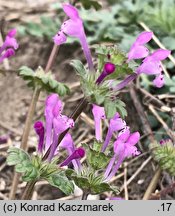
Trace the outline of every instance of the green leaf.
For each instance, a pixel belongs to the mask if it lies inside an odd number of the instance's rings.
[[[99,194],[108,191],[112,191],[116,193],[120,192],[119,191],[116,187],[112,187],[107,183],[103,182],[103,176],[99,175],[97,177],[93,170],[92,173],[89,169],[89,167],[86,171],[86,167],[82,167],[84,168],[81,174],[80,175],[75,173],[71,175],[71,177],[74,181],[76,185],[82,189],[84,191],[86,191],[90,193],[91,194]]]
[[[7,152],[8,152],[7,163],[7,164],[11,166],[11,165],[15,165],[22,162],[24,160],[30,162],[30,157],[26,152],[21,149],[14,147],[10,147]]]
[[[106,116],[109,120],[111,118],[115,115],[116,111],[116,107],[114,106],[114,102],[110,100],[105,100],[104,106],[105,110]]]
[[[92,192],[92,194],[100,194],[104,192],[111,191],[113,191],[115,193],[119,193],[119,189],[116,187],[112,187],[107,183],[102,182],[102,183],[94,185],[93,186],[91,190]]]
[[[68,87],[64,84],[60,82],[56,81],[52,73],[51,72],[45,73],[43,69],[40,67],[39,66],[35,73],[33,70],[25,66],[24,66],[19,69],[19,75],[25,80],[27,80],[29,86],[34,88],[35,87],[37,86],[43,90],[45,90],[48,92],[54,92],[60,95],[61,96],[65,96],[63,95],[69,94],[70,91]]]
[[[40,24],[32,22],[29,22],[27,25],[28,28],[25,29],[33,36],[42,37],[43,35],[42,30]]]
[[[9,154],[7,158],[7,164],[10,165],[15,165],[15,171],[19,173],[23,173],[23,177],[22,175],[24,181],[30,181],[35,179],[38,178],[39,174],[38,170],[37,169],[32,163],[30,156],[23,150],[18,148],[12,147],[8,149],[8,152]]]
[[[109,162],[109,161],[111,158],[103,153],[104,152],[97,151],[93,149],[91,149],[91,147],[84,143],[82,145],[86,150],[86,154],[88,163],[90,166],[91,167],[95,170],[99,170],[106,167]],[[102,148],[102,145],[101,146]]]
[[[112,118],[115,114],[117,112],[120,114],[121,118],[125,118],[127,116],[127,112],[125,108],[125,106],[126,106],[124,102],[118,99],[111,99],[107,98],[104,103],[105,112],[108,119],[109,117],[109,119]]]
[[[94,151],[100,152],[103,144],[102,142],[96,140],[95,139],[92,147]]]
[[[82,77],[85,76],[88,72],[84,66],[81,61],[77,60],[72,60],[70,64],[71,65],[73,66],[76,71],[78,75]]]
[[[69,194],[73,193],[74,189],[74,185],[73,184],[66,176],[64,172],[57,172],[59,173],[55,173],[51,175],[47,178],[46,179],[49,183],[51,185],[57,188],[58,188],[67,195],[71,195]]]
[[[101,9],[102,5],[97,1],[93,0],[77,0],[82,3],[83,7],[88,10],[89,9],[92,7],[96,10],[97,10]]]

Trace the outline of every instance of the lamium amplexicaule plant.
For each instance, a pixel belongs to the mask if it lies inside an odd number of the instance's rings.
[[[142,74],[150,75],[154,75],[153,85],[160,89],[164,84],[164,77],[161,62],[167,58],[170,54],[169,50],[161,49],[155,50],[152,54],[145,45],[153,38],[153,32],[146,31],[139,34],[132,46],[127,54],[122,51],[115,45],[108,46],[104,45],[95,46],[96,55],[98,64],[94,66],[93,61],[87,40],[82,20],[76,7],[68,3],[64,3],[63,8],[64,12],[69,18],[61,25],[60,29],[53,38],[54,44],[51,57],[48,64],[45,69],[39,66],[35,71],[23,65],[19,70],[19,75],[27,82],[29,86],[35,88],[34,92],[39,91],[46,90],[49,94],[45,101],[44,121],[36,121],[33,126],[38,140],[36,153],[32,155],[28,154],[25,147],[18,148],[14,146],[9,148],[8,152],[7,165],[15,165],[15,171],[22,174],[22,180],[27,182],[22,199],[30,199],[35,183],[41,180],[46,180],[51,185],[59,189],[64,193],[68,195],[74,192],[74,186],[77,185],[83,192],[82,199],[87,199],[88,194],[100,194],[107,191],[111,191],[113,195],[112,199],[120,193],[120,189],[110,184],[110,180],[115,176],[124,160],[130,157],[136,157],[141,153],[136,145],[140,139],[140,135],[139,131],[133,131],[132,127],[124,120],[127,115],[126,105],[119,97],[120,90],[124,88]],[[64,109],[61,97],[69,93],[70,91],[68,86],[55,80],[54,76],[50,70],[56,51],[61,44],[66,43],[67,37],[73,37],[78,39],[82,47],[88,65],[85,65],[79,60],[72,60],[70,63],[79,77],[84,97],[73,113],[69,117],[64,114]],[[80,147],[76,147],[73,140],[71,129],[77,124],[76,119],[87,105],[91,106],[95,124],[94,139],[90,144],[84,143],[79,144]],[[152,145],[153,155],[163,169],[167,170],[173,175],[175,175],[175,149],[171,140],[164,140],[159,144],[157,143]],[[15,38],[16,30],[12,29],[7,35],[3,44],[0,49],[0,64],[4,59],[15,55],[15,50],[19,47]],[[27,126],[29,131],[35,106],[33,104],[33,109],[29,109]],[[101,121],[107,121],[109,122],[106,134],[102,134]],[[60,151],[65,150],[66,157],[60,156]],[[38,98],[36,94],[31,103],[35,100],[35,105]],[[25,131],[25,138],[27,141],[28,136]]]

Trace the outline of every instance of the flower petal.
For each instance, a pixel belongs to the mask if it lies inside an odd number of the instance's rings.
[[[153,32],[152,32],[144,31],[146,32],[142,32],[141,35],[140,33],[135,42],[136,43],[137,43],[141,45],[142,45],[149,42],[152,38],[153,34]]]
[[[148,57],[149,51],[145,46],[139,45],[135,45],[133,46],[132,47],[128,54],[128,60],[137,59],[145,58],[147,55]]]
[[[162,69],[161,64],[160,66],[160,62],[156,61],[149,61],[147,60],[145,61],[138,67],[136,73],[137,71],[137,74],[143,73],[149,75],[156,75],[161,73]]]
[[[117,140],[118,139],[123,142],[126,142],[128,139],[130,135],[130,129],[128,126],[126,127],[121,131],[119,132],[118,136]]]
[[[79,19],[80,18],[79,15],[78,10],[70,4],[69,3],[65,3],[64,5],[63,3],[63,9],[64,11],[67,15],[68,16],[73,20]]]
[[[128,143],[131,145],[134,145],[139,141],[140,137],[140,133],[139,132],[135,132],[131,134],[128,139],[127,142]]]
[[[117,139],[114,143],[114,151],[116,155],[120,155],[123,151],[124,153],[124,142],[123,142],[119,139]]]
[[[58,45],[60,45],[66,42],[67,38],[65,34],[61,31],[59,31],[53,38],[54,43]]]
[[[126,126],[126,122],[119,117],[116,116],[119,116],[118,113],[110,120],[110,122],[109,126],[111,131],[114,132],[118,131],[122,129]]]
[[[164,75],[160,74],[157,76],[156,77],[153,81],[154,86],[157,86],[155,87],[160,88],[164,86],[165,82]]]
[[[150,57],[155,61],[160,61],[164,60],[170,55],[171,51],[169,50],[161,49],[156,50],[153,54],[152,52],[152,55]]]

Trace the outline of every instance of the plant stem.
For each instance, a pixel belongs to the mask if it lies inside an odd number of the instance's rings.
[[[27,150],[27,143],[30,130],[30,129],[32,122],[33,117],[36,106],[37,101],[40,93],[40,90],[37,88],[35,88],[30,105],[27,116],[23,133],[20,148],[24,150]],[[12,188],[10,192],[9,198],[11,199],[15,199],[15,196],[17,188],[19,181],[21,175],[20,174],[15,172],[12,184]]]
[[[82,200],[87,200],[87,198],[89,194],[87,191],[84,191],[82,196]]]
[[[30,181],[32,182],[28,182],[26,186],[22,196],[21,199],[24,200],[30,200],[32,196],[33,191],[36,181]]]
[[[148,200],[149,199],[151,194],[155,189],[157,185],[157,183],[160,178],[161,173],[161,169],[159,168],[158,168],[155,173],[150,183],[149,184],[148,188],[147,188],[145,193],[143,197],[143,200]]]

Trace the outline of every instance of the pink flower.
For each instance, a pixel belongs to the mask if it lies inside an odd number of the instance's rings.
[[[17,30],[16,32],[16,29],[13,29],[9,31],[6,37],[4,42],[0,48],[0,63],[2,63],[2,61],[6,58],[8,58],[14,55],[15,55],[15,50],[18,49],[19,46],[15,38]]]
[[[151,40],[153,35],[153,32],[142,32],[136,39],[136,40],[131,47],[131,48],[128,54],[128,61],[132,60],[133,59],[138,59],[145,58],[147,55],[148,57],[149,51],[144,45],[145,44]]]
[[[95,125],[95,132],[96,138],[98,141],[102,141],[101,132],[100,133],[101,127],[101,119],[105,119],[106,118],[105,113],[104,107],[96,106],[98,105],[93,104],[92,112],[94,117]]]
[[[125,127],[118,135],[118,137],[117,139],[114,143],[114,153],[115,153],[113,157],[110,161],[104,175],[105,179],[105,181],[109,181],[115,174],[124,160],[126,158],[132,156],[136,156],[140,154],[140,153],[135,145],[139,140],[140,139],[140,135],[139,132],[135,132],[131,134],[130,131],[129,127]],[[116,159],[117,157],[117,163],[115,163]]]
[[[107,76],[113,73],[114,72],[115,72],[116,67],[113,63],[109,62],[106,62],[104,66],[103,71],[100,75],[96,81],[97,84],[100,84],[105,78]]]
[[[73,141],[72,136],[71,137],[70,133],[67,133],[61,142],[59,146],[59,147],[67,150],[69,156],[72,155],[75,150],[75,145]],[[79,159],[73,159],[72,162],[73,165],[75,170],[78,172],[79,171],[81,171],[81,164]]]
[[[45,146],[46,150],[50,147],[52,140],[52,136],[53,136],[52,132],[53,122],[54,117],[56,117],[60,115],[63,107],[62,103],[57,94],[52,94],[47,97],[45,105],[45,111],[46,127],[46,142]]]
[[[79,15],[78,10],[70,4],[66,3],[67,4],[63,4],[63,9],[67,16],[70,18],[61,25],[61,29],[58,32],[53,38],[55,44],[59,45],[65,43],[67,38],[67,36],[75,37],[79,39],[83,49],[85,55],[87,60],[88,64],[90,70],[94,70],[92,60],[91,54],[87,43],[86,36],[84,30],[83,22]]]
[[[53,136],[52,141],[50,154],[49,154],[48,158],[49,162],[53,157],[57,148],[58,139],[61,133],[62,133],[68,129],[74,127],[74,123],[73,119],[66,117],[68,116],[63,115],[59,115],[59,116],[53,118]]]
[[[108,146],[114,132],[120,131],[122,129],[126,126],[126,122],[120,118],[119,114],[117,112],[112,119],[110,121],[108,130],[105,141],[102,148],[102,152],[104,152],[107,147]]]
[[[124,154],[124,158],[132,156],[139,155],[140,153],[134,145],[139,141],[140,137],[140,136],[139,132],[137,132],[130,134],[129,128],[127,126],[125,129],[120,132],[117,139],[114,144],[114,150],[115,154],[120,155],[120,154]]]
[[[34,127],[35,131],[37,134],[39,138],[38,147],[38,152],[41,153],[42,153],[44,146],[44,137],[45,131],[43,123],[44,122],[38,121],[36,123],[35,121]]]
[[[63,162],[61,163],[60,167],[65,166],[66,166],[73,160],[83,158],[85,155],[85,150],[83,148],[79,147],[80,148],[75,149],[73,153]]]
[[[170,55],[171,51],[162,49],[158,49],[160,50],[157,50],[149,56],[144,59],[142,64],[139,66],[136,72],[139,74],[143,73],[149,75],[156,75],[156,77],[153,82],[153,83],[156,87],[161,88],[164,84],[164,77],[162,73],[162,70],[161,61],[164,60]]]

